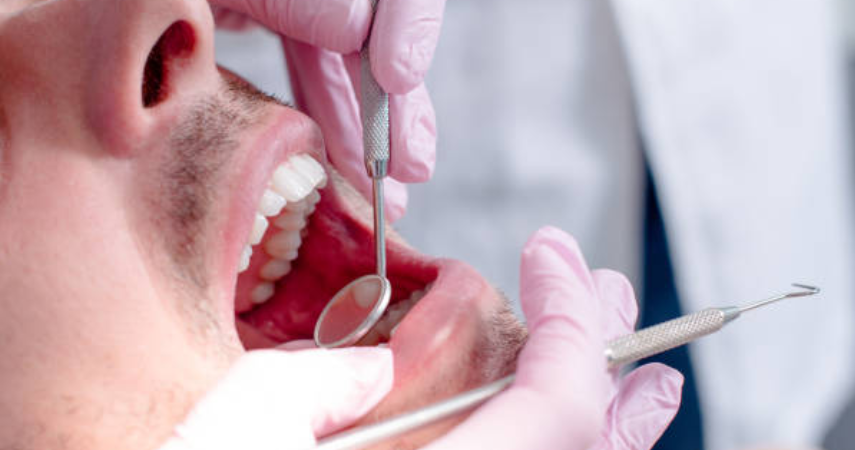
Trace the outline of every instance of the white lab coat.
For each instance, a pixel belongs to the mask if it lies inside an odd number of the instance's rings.
[[[679,291],[685,311],[752,301],[787,289],[790,282],[815,283],[823,288],[822,296],[797,300],[745,317],[721,333],[692,346],[708,450],[722,450],[763,443],[818,444],[851,393],[853,374],[853,266],[851,161],[849,157],[840,48],[834,38],[830,3],[818,0],[457,0],[448,2],[446,22],[428,82],[437,109],[440,138],[437,170],[433,182],[411,189],[410,210],[398,227],[422,251],[465,259],[515,298],[519,251],[526,237],[542,224],[555,224],[577,236],[592,267],[605,266],[622,270],[639,282],[644,183],[641,139],[658,188]]]
[[[528,0],[457,0],[447,3],[447,18],[429,82],[439,115],[440,151],[435,181],[412,191],[410,211],[399,227],[420,248],[470,261],[512,294],[516,292],[517,255],[526,236],[543,223],[553,223],[576,235],[593,266],[619,267],[638,282],[643,190],[642,138],[658,190],[684,311],[752,301],[787,289],[790,282],[815,283],[823,288],[822,296],[792,302],[747,317],[692,347],[708,450],[718,450],[765,443],[818,444],[850,395],[853,381],[853,247],[851,161],[848,151],[841,49],[834,38],[830,3],[812,0]]]

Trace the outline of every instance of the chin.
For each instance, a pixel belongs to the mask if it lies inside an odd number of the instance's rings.
[[[326,303],[348,282],[375,271],[371,207],[327,162],[322,151],[307,152],[273,150],[264,165],[270,168],[254,182],[255,211],[242,211],[247,218],[236,228],[247,231],[243,246],[236,245],[233,267],[239,271],[234,290],[234,308],[238,333],[246,349],[268,348],[312,339],[315,323]],[[527,332],[510,311],[507,300],[471,267],[459,261],[426,256],[410,246],[391,229],[387,238],[387,275],[393,288],[390,306],[378,325],[356,345],[386,345],[394,352],[395,380],[392,392],[356,425],[364,425],[432,403],[495,380],[512,372]],[[450,419],[373,448],[416,448],[444,433],[462,419]]]

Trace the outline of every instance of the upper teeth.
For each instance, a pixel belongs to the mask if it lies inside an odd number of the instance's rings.
[[[272,217],[278,215],[287,203],[285,198],[278,193],[268,187],[263,194],[258,207],[258,212],[265,217]]]
[[[269,225],[269,223],[265,216],[259,213],[256,213],[255,218],[251,232],[249,240],[249,245],[256,245],[260,243]]]
[[[276,168],[270,183],[263,193],[259,203],[250,234],[241,254],[237,272],[243,272],[248,268],[253,246],[261,242],[269,226],[268,218],[279,216],[275,221],[278,227],[283,229],[272,236],[265,248],[274,258],[262,268],[263,278],[270,280],[275,275],[284,276],[287,272],[285,262],[289,263],[296,258],[300,240],[300,232],[306,223],[306,217],[312,212],[320,197],[317,191],[326,185],[327,177],[322,165],[310,156],[301,154],[293,156]],[[272,294],[270,286],[259,286],[258,292],[253,293],[252,300],[258,302],[266,301]]]
[[[285,164],[280,165],[274,172],[271,185],[272,189],[281,195],[287,202],[297,202],[307,197],[313,190],[321,185],[326,179],[326,175],[323,167],[310,157],[303,155],[298,155],[293,157]]]

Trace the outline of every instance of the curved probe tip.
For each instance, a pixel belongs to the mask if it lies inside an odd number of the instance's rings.
[[[811,296],[820,293],[820,288],[814,286],[796,283],[792,283],[792,286],[801,289],[799,290],[779,295],[763,300],[738,308],[740,314],[748,311],[753,310],[784,299],[798,297]]]
[[[797,297],[814,295],[819,293],[822,291],[819,287],[808,285],[796,283],[792,283],[792,286],[797,288],[804,289],[802,291],[792,292],[786,295],[788,297]]]

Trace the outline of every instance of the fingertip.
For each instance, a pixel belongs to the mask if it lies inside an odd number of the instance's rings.
[[[556,228],[547,227],[540,230],[530,239],[522,258],[521,271],[521,304],[530,332],[529,340],[520,357],[520,371],[524,366],[524,362],[542,358],[544,363],[560,355],[560,364],[572,364],[577,372],[578,381],[590,387],[591,392],[601,392],[595,387],[604,379],[602,375],[606,373],[601,325],[600,306],[593,289],[592,282],[574,240]]]
[[[418,158],[409,159],[405,162],[391,163],[396,157],[400,157],[400,151],[392,150],[392,157],[390,163],[390,176],[403,183],[421,183],[429,181],[434,173],[436,160],[434,149],[429,145],[422,145],[413,142],[408,144],[406,151],[421,154]]]
[[[668,396],[672,401],[672,405],[675,409],[679,407],[681,400],[682,392],[685,381],[684,375],[676,369],[661,364],[655,363],[659,366],[658,370],[664,386],[667,387]]]
[[[638,314],[638,306],[631,283],[622,273],[608,269],[597,269],[592,272],[592,277],[603,305],[604,337],[608,340],[619,337],[634,330]]]
[[[524,252],[532,248],[543,246],[548,246],[555,249],[562,248],[566,248],[575,253],[582,254],[577,242],[574,238],[557,227],[551,226],[544,226],[535,232],[526,243]]]
[[[644,391],[651,404],[661,409],[677,409],[680,404],[684,382],[684,376],[677,370],[661,363],[649,363],[634,370],[622,380],[621,391],[637,392]]]
[[[252,27],[254,23],[250,18],[243,14],[231,10],[227,8],[223,8],[212,4],[211,7],[216,27],[220,29],[232,31],[244,31]]]
[[[537,231],[526,243],[523,251],[521,281],[523,285],[527,280],[532,278],[529,274],[548,273],[553,270],[569,269],[573,278],[580,282],[589,294],[594,294],[593,280],[578,243],[572,236],[553,226],[545,226]],[[559,259],[555,259],[544,249],[550,249],[551,253],[557,255]],[[544,269],[552,269],[545,272]]]
[[[389,222],[393,223],[403,217],[406,211],[406,206],[408,202],[408,193],[405,185],[393,179],[384,179],[385,200],[384,205],[386,209],[386,218]]]
[[[342,362],[353,369],[355,374],[354,379],[361,384],[369,385],[377,382],[379,390],[383,390],[385,386],[391,388],[391,382],[393,378],[393,355],[390,348],[374,347],[349,347],[351,348],[337,349],[332,351]]]
[[[679,408],[683,376],[674,369],[658,363],[651,363],[635,369],[622,379],[620,389],[610,408],[610,425],[606,435],[608,442],[621,444],[612,448],[650,449],[662,435],[675,416]]]
[[[430,179],[434,170],[436,159],[436,116],[429,95],[423,84],[406,95],[390,95],[390,104],[392,143],[392,149],[390,163],[390,175],[401,182],[410,183],[426,182]]]
[[[393,357],[390,349],[377,347],[353,347],[344,349],[307,351],[295,354],[306,356],[305,361],[311,364],[313,356],[323,363],[314,364],[311,381],[306,383],[308,389],[323,389],[311,394],[313,402],[308,414],[311,419],[313,429],[316,435],[324,435],[349,424],[372,409],[391,391],[394,381]]]
[[[364,390],[363,395],[357,395],[355,400],[360,404],[373,406],[389,393],[393,387],[394,375],[393,357],[391,349],[375,347],[357,347],[346,349],[350,354],[346,357],[349,361],[350,367],[355,368],[353,380],[358,387]]]

